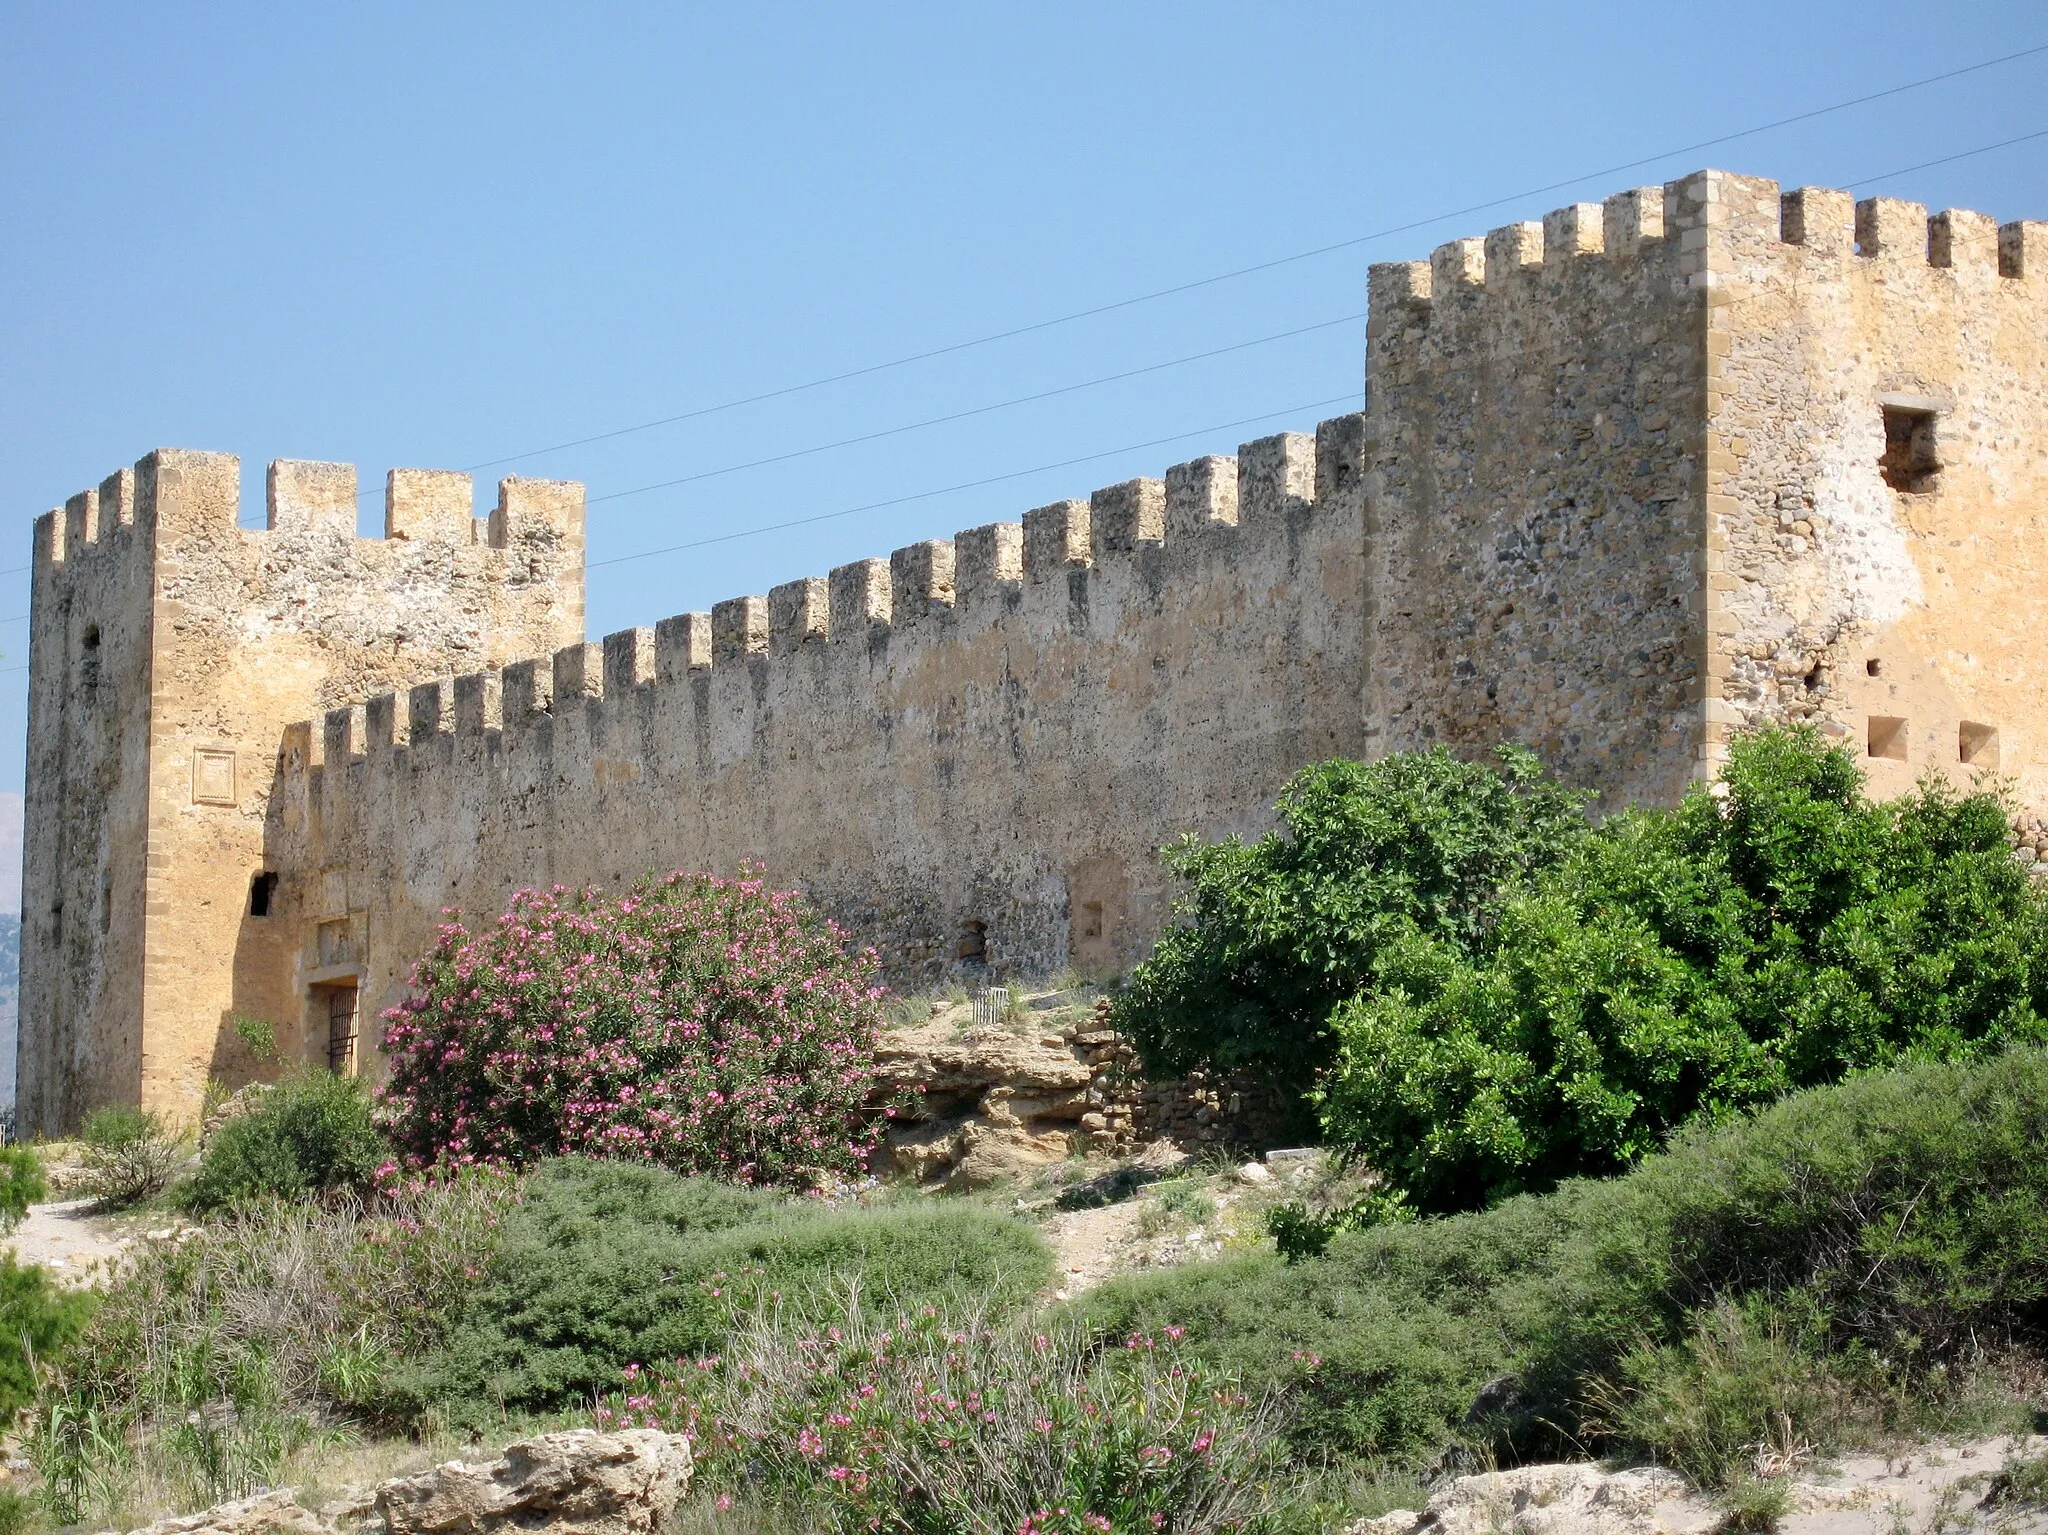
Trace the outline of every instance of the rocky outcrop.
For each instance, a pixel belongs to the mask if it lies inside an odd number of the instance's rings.
[[[1083,1122],[1096,1108],[1096,1073],[1063,1031],[1021,1033],[1005,1028],[959,1030],[941,1018],[932,1023],[884,1036],[877,1053],[881,1076],[891,1092],[917,1094],[920,1117],[891,1129],[887,1144],[896,1168],[924,1181],[944,1181],[954,1187],[977,1187],[1067,1158],[1085,1132]]]
[[[161,1520],[150,1525],[136,1535],[332,1535],[333,1525],[299,1504],[293,1490],[287,1487],[218,1506],[199,1513]]]
[[[453,1462],[379,1486],[374,1501],[375,1516],[389,1535],[489,1535],[500,1530],[545,1528],[553,1535],[643,1535],[664,1525],[687,1487],[693,1469],[688,1439],[650,1428],[611,1434],[580,1430],[544,1434],[510,1446],[501,1460],[481,1465]]]
[[[2041,1535],[2048,1527],[2048,1506],[2011,1492],[2048,1453],[2048,1438],[2016,1437],[1892,1447],[1890,1453],[1844,1455],[1823,1460],[1804,1447],[1788,1461],[1758,1462],[1780,1494],[1781,1511],[1762,1524],[1740,1524],[1726,1501],[1664,1469],[1644,1467],[1615,1471],[1596,1463],[1544,1464],[1448,1479],[1437,1485],[1423,1511],[1401,1510],[1352,1523],[1344,1535],[1723,1535],[1745,1528],[1768,1528],[1780,1535],[1897,1535],[1903,1531],[1997,1531],[2001,1535]]]
[[[548,1433],[511,1445],[500,1460],[478,1464],[451,1461],[418,1474],[382,1483],[373,1493],[312,1512],[300,1505],[293,1489],[282,1489],[151,1525],[136,1535],[335,1535],[344,1530],[370,1535],[494,1535],[543,1530],[552,1535],[649,1535],[665,1527],[690,1482],[692,1461],[688,1439],[649,1428],[612,1434],[583,1430]]]
[[[1171,1082],[1145,1083],[1134,1047],[1109,1026],[1107,1000],[1083,1014],[1055,994],[1035,999],[1012,1025],[965,1028],[962,1004],[935,1013],[931,1021],[883,1035],[877,1057],[882,1096],[917,1100],[917,1111],[898,1120],[886,1139],[892,1167],[923,1181],[977,1188],[1079,1154],[1127,1155],[1140,1145],[1166,1139],[1189,1147],[1269,1145],[1299,1129],[1289,1119],[1290,1102],[1269,1086],[1203,1074]],[[1039,1023],[1031,1015],[1047,1008],[1059,1010]]]
[[[1353,1524],[1348,1535],[1644,1535],[1658,1527],[1657,1509],[1686,1498],[1689,1484],[1677,1474],[1653,1467],[1611,1472],[1592,1462],[1530,1466],[1450,1480],[1431,1496],[1423,1513],[1401,1510]]]

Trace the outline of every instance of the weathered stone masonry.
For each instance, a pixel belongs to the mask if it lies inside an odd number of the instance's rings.
[[[308,1061],[391,1002],[445,907],[487,917],[522,883],[621,883],[650,868],[767,865],[882,947],[895,978],[1121,968],[1142,955],[1169,910],[1155,849],[1181,832],[1259,831],[1287,774],[1310,761],[1442,742],[1464,752],[1519,739],[1609,803],[1667,802],[1714,764],[1735,726],[1805,718],[1858,747],[1883,793],[1927,771],[2010,773],[2030,807],[2048,805],[2041,639],[2048,631],[2048,228],[1706,172],[1372,269],[1365,412],[962,534],[583,644],[580,489],[508,480],[489,524],[470,521],[467,477],[394,470],[386,539],[354,538],[352,469],[275,464],[267,531],[235,527],[233,459],[162,451],[37,523],[25,897],[21,1117],[51,1130],[110,1100],[190,1111],[207,1075],[248,1075],[232,1017],[262,1016]]]

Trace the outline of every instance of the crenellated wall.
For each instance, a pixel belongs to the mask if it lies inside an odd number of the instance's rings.
[[[55,1128],[93,1101],[195,1102],[203,1076],[248,1073],[229,1024],[237,1011],[277,1023],[290,1055],[317,1061],[342,1020],[388,1007],[447,909],[486,921],[521,884],[621,884],[648,870],[768,868],[881,948],[894,982],[1126,968],[1171,914],[1157,849],[1181,833],[1261,832],[1285,778],[1308,762],[1444,743],[1465,754],[1520,740],[1609,806],[1670,802],[1720,760],[1733,727],[1800,718],[1859,748],[1877,791],[1997,768],[2037,813],[2047,803],[2048,619],[2048,229],[1704,171],[1371,270],[1365,412],[928,543],[584,644],[580,488],[509,480],[489,522],[471,522],[467,477],[393,470],[385,540],[353,538],[354,471],[335,465],[274,465],[269,533],[234,528],[232,459],[160,453],[38,525],[24,931],[24,1123]],[[267,916],[249,910],[250,879],[275,875]]]
[[[1779,719],[1808,719],[1858,750],[1877,792],[1899,793],[1930,769],[1961,783],[1988,769],[2012,777],[2025,805],[2048,806],[2048,231],[2048,222],[1995,223],[1984,215],[1812,188],[1784,192],[1771,180],[1719,175],[1687,192],[1689,214],[1712,231],[1714,259],[1708,278],[1707,546],[1716,599],[1708,656],[1710,738],[1718,754],[1730,730]],[[1887,420],[1915,427],[1926,462],[1886,483]]]
[[[1360,750],[1358,589],[1362,575],[1358,416],[1142,479],[907,549],[544,657],[368,700],[293,733],[272,807],[273,863],[309,874],[292,884],[311,963],[320,932],[361,907],[365,999],[388,1004],[446,908],[493,914],[520,883],[613,884],[671,866],[732,871],[751,859],[804,888],[881,950],[898,983],[935,979],[964,958],[1000,975],[1076,966],[1106,974],[1140,957],[1168,911],[1156,850],[1181,832],[1255,831],[1289,766]]]

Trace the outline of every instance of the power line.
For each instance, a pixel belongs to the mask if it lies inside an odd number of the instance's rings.
[[[770,525],[741,530],[681,544],[588,562],[586,570],[689,550],[843,518],[865,512],[930,499],[1133,452],[1339,404],[1356,403],[1356,392],[1150,440],[1065,460]]]
[[[1345,395],[1251,418],[1141,443],[1090,455],[950,486],[808,517],[755,528],[741,530],[681,544],[614,557],[589,563],[585,568],[596,568],[705,547],[746,538],[842,518],[864,512],[913,502],[1024,477],[1034,474],[1094,461],[1124,453],[1162,445],[1213,432],[1273,419],[1279,416],[1348,402],[1353,396]],[[1969,158],[2022,143],[2048,138],[2048,128],[1912,165],[1846,181],[1844,185],[1850,187],[1866,185]],[[594,500],[606,500],[687,482],[707,476],[697,475],[655,486],[642,487],[638,490],[614,493]],[[725,470],[707,472],[713,474],[730,472]],[[1340,320],[1325,323],[1331,325],[1345,322]],[[914,429],[905,427],[892,430],[899,431]],[[803,452],[823,451],[821,449],[810,449]],[[1071,388],[1089,387],[1086,385],[1076,385]],[[1001,408],[994,405],[983,409]],[[850,439],[857,442],[868,439]],[[1355,320],[1358,316],[1346,317]],[[937,418],[943,420],[955,418]]]
[[[1726,144],[1882,100],[2047,52],[2048,42],[1740,130],[1366,234],[1103,304],[893,359],[623,427],[473,464],[471,472],[600,442],[844,382],[1114,312],[1377,241],[1603,177]]]
[[[1228,273],[1177,288],[1160,290],[1156,293],[1135,298],[1094,310],[1077,312],[1071,315],[1025,327],[1018,330],[996,334],[973,341],[960,343],[937,351],[921,354],[874,366],[854,372],[813,381],[807,384],[793,386],[769,394],[729,402],[680,416],[668,418],[662,421],[645,423],[640,426],[622,429],[618,431],[558,445],[554,448],[541,449],[511,458],[494,460],[471,466],[472,471],[479,468],[491,467],[496,464],[514,462],[518,458],[528,457],[569,447],[578,446],[612,437],[626,434],[690,418],[695,415],[707,414],[731,408],[784,394],[796,393],[806,389],[813,388],[893,367],[905,365],[932,357],[1005,338],[1009,336],[1021,334],[1093,315],[1147,301],[1152,298],[1166,296],[1175,292],[1185,291],[1190,287],[1197,287],[1227,280],[1232,277],[1242,275],[1269,267],[1307,258],[1311,256],[1361,243],[1387,235],[1425,226],[1431,223],[1439,222],[1471,212],[1481,211],[1485,208],[1516,200],[1524,196],[1538,195],[1542,192],[1556,189],[1598,176],[1610,174],[1678,154],[1702,148],[1767,131],[1773,128],[1784,126],[1871,101],[1898,94],[1962,75],[1971,73],[2015,60],[2048,51],[2048,44],[2043,44],[1960,69],[1913,82],[1850,101],[1819,109],[1793,117],[1779,120],[1778,122],[1724,136],[1716,140],[1711,140],[1683,149],[1668,151],[1660,155],[1610,168],[1606,171],[1592,172],[1585,176],[1574,178],[1570,181],[1554,183],[1550,186],[1481,204],[1477,204],[1458,212],[1441,215],[1395,229],[1386,230],[1335,246],[1325,247],[1317,251],[1306,252],[1294,257],[1282,258],[1259,267],[1245,268],[1233,273]],[[1926,169],[1953,163],[2021,143],[2034,141],[2048,136],[2048,129],[2035,132],[1982,145],[1934,159],[1846,181],[1842,184],[1852,187],[1871,184]],[[0,576],[24,573],[32,567],[25,565],[17,567],[0,568]],[[592,499],[599,500],[612,499],[614,495],[630,494],[635,492],[623,492]],[[914,426],[934,423],[919,423],[911,427],[892,429],[893,430],[914,430]],[[1090,385],[1083,383],[1069,388],[1084,388]],[[1156,366],[1172,366],[1176,363],[1169,363]],[[1328,324],[1345,323],[1342,321],[1333,321]],[[892,503],[877,503],[877,505],[886,505]],[[640,556],[629,556],[623,558],[636,558]],[[821,449],[801,451],[823,451]],[[848,441],[857,441],[863,439],[852,439]],[[771,462],[775,460],[765,460],[761,462]],[[677,547],[696,547],[693,545]],[[1248,345],[1257,343],[1244,343]],[[1134,370],[1142,372],[1147,370]],[[1002,408],[998,406],[989,408]],[[1062,391],[1050,391],[1056,393]]]
[[[2048,137],[2048,128],[2009,139],[1879,174],[1846,182],[1844,186],[1853,187],[1891,179],[1926,169],[1941,166],[2014,145]]]
[[[588,504],[616,500],[864,443],[990,413],[1237,352],[1367,319],[1365,312],[1357,312],[1296,329],[1044,391],[881,430],[650,484],[588,498]]]

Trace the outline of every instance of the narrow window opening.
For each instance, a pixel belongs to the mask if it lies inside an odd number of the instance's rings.
[[[1995,726],[1978,722],[1964,721],[1959,725],[1958,740],[1958,759],[1966,765],[1995,769],[1999,764],[1998,732]]]
[[[1903,761],[1907,759],[1907,720],[1898,717],[1870,716],[1868,722],[1867,750],[1869,757]]]
[[[353,1075],[355,1070],[357,1031],[357,990],[350,985],[327,988],[327,1062],[329,1069],[338,1075]]]
[[[99,652],[101,641],[101,631],[97,625],[90,625],[83,631],[79,671],[79,682],[82,689],[95,689],[100,681],[101,659]]]
[[[984,960],[986,953],[986,924],[978,919],[971,919],[962,925],[956,947],[956,958],[963,960]]]
[[[1103,906],[1101,902],[1085,902],[1082,909],[1081,937],[1091,939],[1100,938],[1103,933]]]
[[[1882,660],[1877,658],[1866,659],[1865,666],[1866,674],[1871,677],[1880,677],[1882,673]]]
[[[1883,406],[1882,411],[1886,447],[1879,463],[1884,481],[1897,492],[1920,493],[1934,490],[1941,467],[1935,440],[1935,412],[1901,406]]]
[[[276,872],[262,872],[255,875],[251,881],[249,915],[256,918],[265,918],[271,915],[273,896],[280,877]]]

